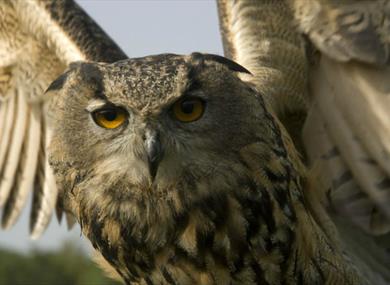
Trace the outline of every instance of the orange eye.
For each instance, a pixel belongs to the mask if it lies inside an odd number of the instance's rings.
[[[178,100],[173,106],[173,113],[176,119],[182,122],[192,122],[198,120],[203,114],[205,107],[205,102],[198,98],[188,98],[186,99]]]
[[[126,111],[121,108],[117,108],[113,107],[115,108],[109,108],[103,109],[96,111],[92,114],[93,118],[97,125],[104,128],[109,129],[113,129],[117,128],[123,124],[126,120],[128,115]]]

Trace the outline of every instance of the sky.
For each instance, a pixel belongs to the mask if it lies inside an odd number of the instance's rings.
[[[187,54],[196,51],[219,54],[223,54],[221,39],[219,32],[216,5],[215,0],[178,0],[174,1],[160,0],[78,0],[78,2],[87,12],[119,45],[129,57],[140,57],[152,54],[169,53]],[[69,232],[64,222],[60,226],[54,216],[48,229],[40,239],[34,241],[29,238],[28,231],[28,217],[30,210],[28,206],[24,211],[19,221],[11,230],[5,231],[0,229],[0,246],[24,252],[30,249],[35,248],[50,250],[59,248],[64,240],[72,240],[85,250],[89,251],[89,242],[81,236],[80,229],[77,225]]]

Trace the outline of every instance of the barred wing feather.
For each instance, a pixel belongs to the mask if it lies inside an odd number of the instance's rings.
[[[48,163],[46,150],[50,136],[50,130],[43,109],[42,95],[51,82],[62,73],[71,62],[83,60],[111,62],[126,58],[125,54],[77,4],[70,0],[49,1],[39,0],[26,1],[22,0],[4,0],[0,7],[0,204],[3,208],[2,219],[2,228],[9,228],[15,223],[25,205],[30,192],[33,191],[33,204],[31,212],[30,229],[32,237],[39,237],[46,227],[55,208],[58,193],[53,175]],[[57,213],[61,216],[62,209],[57,209]]]

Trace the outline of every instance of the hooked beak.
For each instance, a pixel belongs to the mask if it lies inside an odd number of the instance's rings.
[[[149,172],[152,178],[152,180],[154,180],[157,172],[158,167],[162,157],[162,149],[160,140],[159,135],[159,133],[155,131],[147,129],[144,136],[144,145],[147,153],[148,161]]]

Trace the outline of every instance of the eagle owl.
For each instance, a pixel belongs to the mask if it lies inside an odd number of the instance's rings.
[[[45,228],[54,209],[79,223],[84,234],[107,263],[126,284],[389,284],[388,256],[390,223],[389,145],[387,84],[382,81],[389,73],[387,65],[389,6],[384,1],[339,3],[329,0],[314,0],[308,6],[298,0],[274,1],[218,1],[218,8],[226,55],[235,61],[217,55],[194,53],[185,56],[166,54],[130,59],[109,38],[73,1],[5,1],[0,8],[1,103],[0,108],[0,205],[5,205],[2,217],[2,227],[10,227],[17,219],[30,189],[34,189],[31,223],[32,237],[38,237]],[[367,43],[377,48],[368,49]]]
[[[347,278],[350,269],[343,256],[310,214],[306,213],[301,190],[303,179],[293,151],[287,151],[290,143],[255,89],[238,78],[237,72],[247,72],[244,68],[221,57],[194,53],[188,56],[162,55],[120,61],[112,64],[81,63],[75,65],[49,87],[46,96],[50,97],[49,116],[53,133],[49,161],[54,170],[65,209],[75,213],[85,235],[128,283],[142,281],[151,284],[213,284],[251,284],[260,280],[273,284],[281,282],[293,282],[298,275],[307,284],[320,281],[323,274],[334,276],[342,283],[355,281]],[[346,272],[338,275],[333,267],[322,262],[320,257],[331,259]],[[314,248],[307,250],[304,239],[315,239]],[[304,267],[295,264],[300,259],[310,262]],[[310,259],[322,264],[320,269]]]

